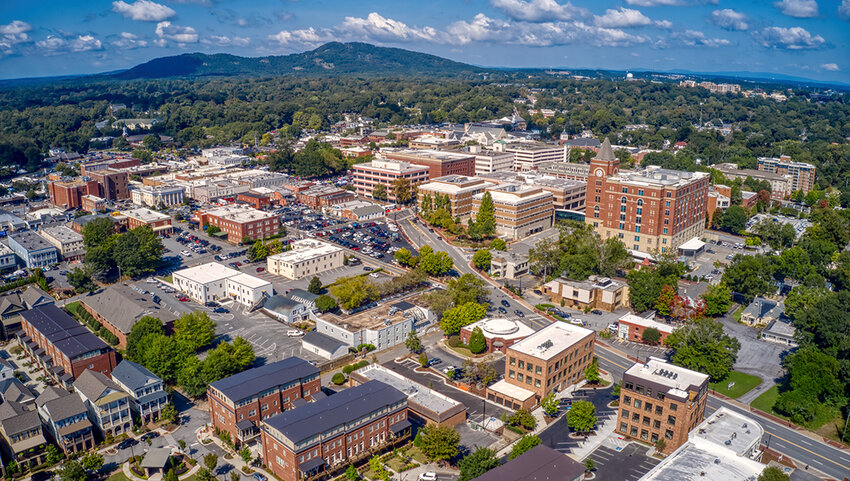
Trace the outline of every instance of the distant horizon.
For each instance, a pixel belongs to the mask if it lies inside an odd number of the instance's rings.
[[[681,69],[675,70],[664,70],[635,66],[628,69],[622,69],[582,66],[530,66],[520,67],[505,65],[484,65],[467,63],[468,65],[485,69],[508,71],[515,70],[549,70],[578,71],[629,72],[640,73],[711,77],[720,77],[728,79],[759,83],[773,82],[780,83],[809,83],[826,86],[850,87],[850,82],[827,80],[769,72],[745,71],[734,72],[726,71],[697,71]],[[282,56],[308,52],[316,49],[310,48],[301,51],[278,55],[239,55],[224,51],[210,52],[192,51],[150,58],[126,67],[121,67],[101,72],[56,75],[21,77],[0,77],[0,81],[12,82],[16,81],[83,78],[114,74],[132,69],[137,66],[157,59],[185,55],[199,54],[212,56],[221,54],[247,58],[260,58],[272,56]],[[466,63],[449,57],[411,49],[403,47],[390,47],[437,56],[455,62]],[[331,41],[322,45],[335,42]]]
[[[474,2],[435,0],[426,4],[394,0],[351,2],[343,0],[82,0],[74,2],[39,2],[10,0],[0,3],[0,70],[7,79],[86,75],[125,69],[152,59],[189,52],[222,53],[251,57],[286,54],[308,50],[331,41],[355,41],[419,51],[473,65],[506,65],[510,68],[581,68],[575,65],[594,65],[588,69],[630,71],[750,72],[801,77],[814,81],[850,84],[850,34],[850,0],[771,0],[767,2],[734,2],[726,0],[481,0]]]

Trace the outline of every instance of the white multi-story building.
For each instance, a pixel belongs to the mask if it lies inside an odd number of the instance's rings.
[[[540,165],[549,162],[567,162],[569,159],[569,149],[566,145],[562,146],[538,143],[514,143],[503,146],[505,152],[514,154],[513,169],[517,171],[530,171],[537,170]],[[502,148],[501,144],[497,143],[493,146]]]
[[[478,175],[484,173],[488,173],[506,171],[512,171],[514,163],[514,154],[510,152],[500,152],[493,150],[483,150],[476,146],[472,146],[469,151],[475,156],[475,174]]]
[[[168,207],[183,203],[186,189],[182,186],[174,185],[148,186],[147,185],[131,190],[131,198],[134,204],[142,206],[153,207]]]
[[[486,188],[485,192],[473,195],[473,215],[477,215],[483,197],[488,191],[494,201],[496,230],[499,235],[514,240],[520,239],[544,230],[552,226],[554,221],[554,197],[551,193],[533,185],[504,184]]]
[[[85,249],[83,240],[83,236],[66,226],[54,226],[52,227],[44,227],[39,231],[42,237],[57,248],[62,258],[66,260],[78,259],[85,255]]]
[[[437,318],[428,308],[405,301],[401,301],[391,304],[386,304],[351,315],[324,314],[315,318],[316,324],[316,332],[340,341],[351,347],[356,347],[362,344],[372,344],[379,350],[403,343],[407,338],[410,332],[433,322]]]
[[[344,258],[342,248],[314,239],[304,239],[291,243],[291,250],[267,257],[267,268],[268,272],[295,280],[343,266]]]
[[[212,262],[174,272],[172,277],[175,288],[199,303],[204,304],[208,302],[230,298],[239,303],[246,306],[254,306],[265,294],[270,298],[273,294],[273,288],[270,282],[238,271],[217,263]]]
[[[16,257],[14,252],[11,248],[4,244],[0,243],[0,271],[12,270],[16,268]]]

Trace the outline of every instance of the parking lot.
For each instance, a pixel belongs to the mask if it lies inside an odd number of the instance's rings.
[[[656,465],[660,463],[659,459],[646,456],[646,452],[649,448],[633,442],[618,451],[613,448],[602,446],[594,451],[588,458],[593,460],[596,468],[594,472],[598,481],[635,481],[643,476]]]

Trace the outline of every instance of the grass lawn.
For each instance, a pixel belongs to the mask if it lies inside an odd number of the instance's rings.
[[[173,278],[172,274],[169,274],[168,276],[161,278],[165,281],[170,284],[171,283],[173,283]]]
[[[739,323],[741,322],[741,315],[743,311],[745,308],[743,305],[736,310],[733,314],[734,319]]]
[[[76,313],[76,312],[80,307],[80,303],[79,301],[75,301],[65,305],[65,309],[70,312],[72,313]]]
[[[130,481],[123,473],[121,469],[120,469],[107,478],[107,481]]]
[[[731,398],[736,399],[750,391],[762,382],[760,378],[756,376],[743,373],[742,372],[732,371],[726,379],[715,383],[710,383],[710,388],[715,391]],[[735,382],[731,389],[727,387],[733,382]]]
[[[779,389],[776,384],[755,399],[749,404],[753,407],[768,413],[773,413],[773,407],[778,399],[779,395]]]
[[[410,445],[406,450],[406,454],[412,458],[417,462],[421,464],[427,464],[427,459],[423,452],[417,447]]]

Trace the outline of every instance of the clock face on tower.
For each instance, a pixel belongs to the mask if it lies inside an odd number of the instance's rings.
[[[597,177],[601,177],[605,174],[604,173],[603,169],[599,168],[597,170],[596,168],[595,174]]]

